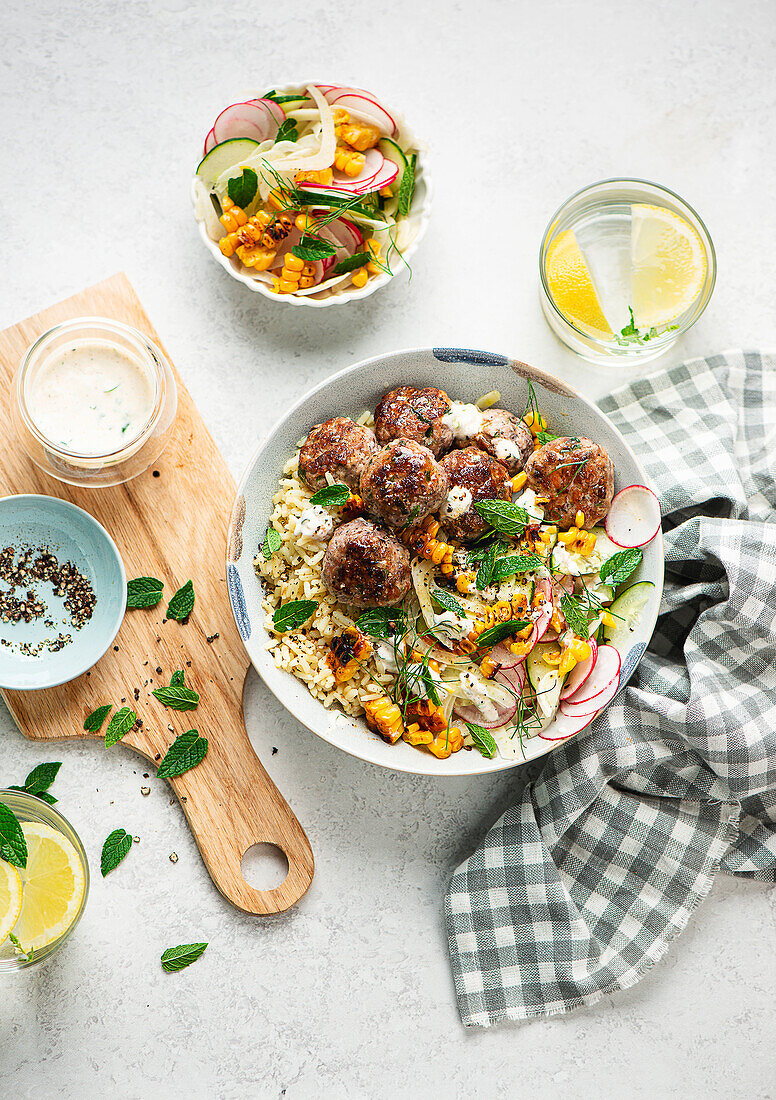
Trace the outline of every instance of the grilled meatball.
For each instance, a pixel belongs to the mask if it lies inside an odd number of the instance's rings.
[[[474,509],[473,505],[478,501],[494,499],[512,500],[512,488],[508,473],[504,466],[490,455],[473,446],[460,450],[454,450],[443,458],[442,465],[450,480],[450,493],[439,513],[440,522],[449,534],[465,541],[480,537],[490,526]],[[469,505],[462,511],[461,505]]]
[[[367,519],[359,518],[339,527],[331,537],[322,564],[323,579],[329,590],[336,598],[349,605],[356,607],[386,606],[398,603],[407,593],[411,585],[410,556],[408,549],[395,537]]]
[[[366,509],[390,527],[406,527],[419,521],[439,508],[448,493],[448,477],[429,449],[412,440],[398,439],[383,447],[370,461],[361,478],[360,489]]]
[[[526,460],[533,450],[533,436],[523,421],[511,412],[497,407],[484,411],[482,418],[482,426],[471,442],[497,459],[512,475],[523,469]]]
[[[584,527],[589,528],[601,522],[609,511],[614,489],[614,470],[612,461],[604,449],[589,439],[561,437],[542,446],[530,456],[525,465],[529,486],[540,496],[548,498],[548,503],[544,507],[546,519],[562,528],[574,526],[577,511],[583,511],[585,518]]]
[[[417,389],[410,386],[403,386],[385,394],[375,410],[375,433],[379,443],[384,444],[399,438],[413,440],[429,448],[436,457],[451,448],[453,441],[453,429],[441,419],[451,406],[450,400],[444,391],[434,388]]]
[[[326,473],[331,474],[337,482],[345,483],[352,491],[358,492],[361,474],[369,459],[378,449],[373,431],[369,428],[358,424],[346,417],[336,417],[312,428],[300,452],[299,461],[299,472],[308,487],[314,490],[322,489],[327,484]]]

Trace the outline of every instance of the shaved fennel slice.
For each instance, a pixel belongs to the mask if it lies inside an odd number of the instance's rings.
[[[274,165],[278,171],[315,171],[327,168],[333,164],[336,148],[336,137],[334,129],[334,117],[332,109],[315,86],[311,85],[305,91],[315,102],[319,111],[321,122],[320,146],[317,152],[311,155],[290,155],[284,157],[277,161]]]
[[[425,559],[418,558],[412,562],[411,569],[412,583],[419,602],[424,621],[429,629],[433,628],[435,621],[433,606],[430,594],[431,588],[435,586],[434,573],[434,567],[432,563]]]

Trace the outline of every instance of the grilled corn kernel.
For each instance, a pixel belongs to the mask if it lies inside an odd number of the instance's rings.
[[[335,126],[336,136],[344,143],[362,153],[376,145],[380,137],[379,131],[377,128],[364,123],[352,122],[345,122]]]
[[[568,545],[575,543],[579,536],[579,531],[577,527],[572,527],[567,531],[558,533],[558,541]]]
[[[277,210],[284,210],[288,208],[289,202],[287,193],[279,189],[275,189],[269,192],[268,203]]]
[[[241,246],[236,249],[237,254],[242,263],[251,268],[262,271],[270,268],[276,256],[276,250],[266,249],[259,245],[255,245],[250,247],[245,246]]]
[[[487,679],[491,678],[494,674],[498,666],[497,662],[493,660],[491,656],[487,655],[483,659],[480,665],[480,670],[483,676]]]
[[[560,649],[556,649],[550,650],[543,654],[543,661],[548,664],[553,665],[558,665],[562,658],[562,653]]]
[[[385,198],[389,198],[393,197],[393,192],[392,187],[389,185],[380,189],[379,193],[381,197]]]
[[[515,656],[523,656],[527,654],[531,647],[528,641],[514,641],[508,644],[509,649]]]
[[[323,185],[327,185],[331,183],[333,179],[333,170],[329,167],[324,169],[308,171],[300,171],[295,173],[294,180],[295,184],[314,183]]]
[[[376,699],[365,701],[363,705],[368,726],[374,730],[387,741],[392,744],[399,740],[402,736],[404,731],[404,725],[400,708],[388,696],[381,696]]]
[[[616,621],[614,616],[608,611],[605,610],[601,612],[601,619],[602,623],[610,629],[613,629],[616,625]]]
[[[585,523],[585,515],[583,511],[577,510],[575,517],[575,525],[579,528],[583,528]]]
[[[525,471],[521,471],[512,478],[512,488],[513,492],[518,492],[523,489],[527,482],[527,475]]]
[[[453,753],[459,751],[463,746],[463,737],[458,727],[453,727],[438,734],[431,743],[429,743],[428,748],[435,756],[441,759],[446,759]]]
[[[554,609],[550,622],[551,628],[558,634],[562,633],[563,629],[564,629],[562,620],[558,611]]]
[[[429,745],[434,739],[434,734],[429,730],[422,730],[417,723],[413,723],[408,726],[403,735],[403,739],[412,746]]]
[[[533,411],[529,411],[523,418],[524,422],[534,435],[546,430],[546,422],[541,414],[537,414]]]
[[[470,589],[475,576],[471,573],[459,574],[456,580],[456,587],[459,593],[467,593]]]
[[[302,259],[289,252],[286,255],[284,259],[284,266],[287,270],[296,271],[301,273],[305,265]]]
[[[583,551],[585,556],[589,556],[595,548],[597,541],[597,536],[589,532],[584,541],[584,546]]]
[[[362,288],[366,285],[369,276],[366,267],[363,267],[353,272],[352,277],[352,284],[358,288]]]
[[[315,227],[316,223],[314,219],[305,214],[299,214],[295,220],[295,227],[303,233],[308,232]]]
[[[335,108],[333,112],[334,125],[340,125],[349,122],[350,118],[348,111],[342,108]]]
[[[358,176],[364,168],[365,164],[365,155],[355,150],[347,145],[339,145],[335,151],[334,166],[337,170],[342,172],[351,177]]]

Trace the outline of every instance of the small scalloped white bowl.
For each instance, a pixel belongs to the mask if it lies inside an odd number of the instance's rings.
[[[411,217],[417,220],[417,230],[413,239],[404,251],[398,269],[392,274],[383,273],[369,280],[363,288],[353,287],[320,299],[290,294],[275,294],[267,284],[250,276],[241,267],[238,259],[225,257],[209,234],[204,220],[195,217],[202,241],[212,256],[229,275],[252,291],[256,292],[273,301],[291,305],[318,308],[334,305],[341,305],[368,297],[408,269],[406,265],[417,249],[427,229],[433,192],[433,187],[428,168],[428,149],[426,143],[416,138],[399,113],[391,111],[399,124],[400,130],[411,140],[413,148],[417,148],[419,153],[415,181],[415,192]],[[291,94],[302,91],[312,82],[271,86],[280,94]],[[191,200],[196,212],[197,204],[197,177],[195,173],[191,183]],[[259,97],[263,94],[255,91],[245,94],[244,99]]]
[[[280,420],[261,443],[246,468],[237,491],[229,529],[226,571],[231,607],[242,641],[256,670],[281,703],[303,725],[329,743],[362,760],[398,771],[443,777],[493,773],[541,758],[562,743],[532,737],[525,742],[525,759],[486,759],[475,750],[461,751],[443,761],[402,741],[391,746],[367,728],[363,718],[352,718],[335,709],[327,710],[292,673],[278,669],[267,647],[269,636],[264,624],[261,585],[252,565],[263,539],[284,464],[312,425],[337,415],[359,416],[365,409],[373,409],[383,393],[401,384],[442,387],[454,400],[471,401],[494,389],[501,391],[503,408],[521,411],[525,406],[530,379],[551,431],[593,438],[608,450],[615,467],[615,492],[630,484],[651,485],[646,472],[623,436],[599,408],[558,378],[503,355],[457,348],[421,348],[389,353],[363,361],[332,375],[300,399]],[[643,560],[633,579],[652,581],[655,587],[633,632],[629,651],[622,654],[621,690],[635,670],[653,633],[662,593],[665,557],[661,531],[644,549]],[[305,752],[301,731],[288,731],[298,751]]]

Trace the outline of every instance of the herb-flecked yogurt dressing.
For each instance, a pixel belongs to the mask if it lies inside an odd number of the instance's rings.
[[[82,455],[97,456],[114,454],[127,446],[139,436],[152,415],[155,403],[154,385],[144,365],[129,353],[108,341],[92,339],[70,343],[50,355],[28,382],[25,396],[30,415],[41,433],[55,445]]]

